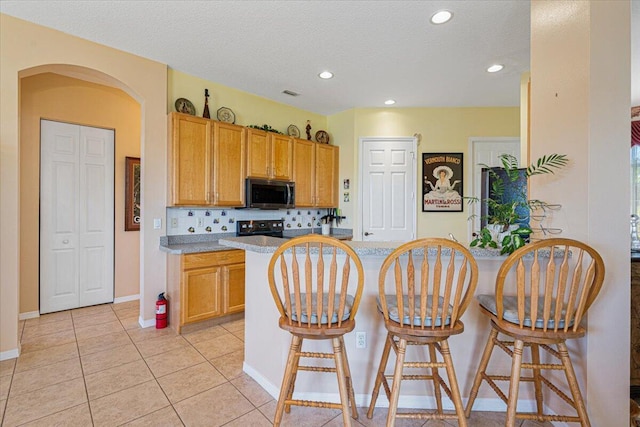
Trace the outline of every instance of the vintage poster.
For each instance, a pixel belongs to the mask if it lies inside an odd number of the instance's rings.
[[[423,212],[461,212],[463,208],[463,153],[423,153]]]

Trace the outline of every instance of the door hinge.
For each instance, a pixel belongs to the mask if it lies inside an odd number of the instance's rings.
[[[415,152],[410,152],[411,153],[411,157],[414,161],[416,159]]]

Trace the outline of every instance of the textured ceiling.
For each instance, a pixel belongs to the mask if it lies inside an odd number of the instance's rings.
[[[529,2],[520,0],[478,1],[144,1],[17,1],[1,0],[0,12],[167,64],[172,68],[208,80],[320,114],[330,114],[356,107],[383,107],[384,100],[394,98],[398,107],[489,106],[519,106],[519,84],[521,73],[529,70]],[[438,26],[429,23],[430,16],[439,9],[450,9],[455,15],[451,22]],[[503,72],[489,74],[484,70],[493,63],[505,64]],[[336,74],[332,80],[320,80],[316,75],[327,68]],[[283,89],[297,92],[301,96],[293,97],[283,94]]]

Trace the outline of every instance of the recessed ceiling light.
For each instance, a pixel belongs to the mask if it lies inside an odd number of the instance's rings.
[[[441,10],[432,15],[431,19],[430,19],[433,24],[442,24],[447,22],[451,19],[453,15],[451,11],[445,10]]]
[[[385,105],[392,105],[396,103],[396,101],[392,99],[389,99],[384,102]]]
[[[328,71],[322,71],[318,76],[322,79],[329,79],[333,77],[333,73],[332,73]]]
[[[502,70],[504,67],[503,65],[499,64],[494,64],[487,68],[487,72],[492,73],[498,72]]]

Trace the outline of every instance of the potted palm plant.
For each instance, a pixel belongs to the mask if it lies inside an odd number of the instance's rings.
[[[481,198],[468,198],[469,203],[481,202],[483,214],[486,224],[478,233],[474,233],[476,237],[469,245],[473,247],[490,248],[500,249],[500,254],[509,254],[526,244],[528,236],[533,232],[528,223],[529,213],[532,209],[537,209],[547,206],[547,203],[540,200],[529,200],[526,193],[528,184],[528,180],[531,176],[552,173],[557,169],[564,167],[568,161],[566,155],[556,154],[541,157],[525,169],[518,168],[518,159],[509,154],[503,154],[499,158],[503,166],[493,168],[481,163],[490,177],[489,196]]]

